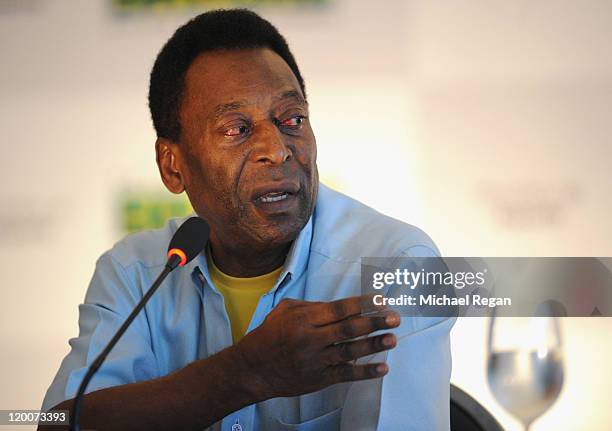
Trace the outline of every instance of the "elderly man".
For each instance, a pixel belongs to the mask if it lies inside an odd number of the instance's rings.
[[[436,256],[436,248],[429,238],[416,228],[385,216],[318,183],[315,139],[310,124],[304,81],[285,40],[270,23],[245,9],[203,13],[178,29],[160,52],[151,74],[149,102],[156,133],[157,162],[163,183],[172,193],[186,192],[196,213],[211,225],[208,249],[178,272],[174,272],[133,323],[89,385],[81,416],[82,428],[106,429],[223,430],[441,430],[449,427],[450,330],[453,319],[402,317],[390,311],[364,313],[360,289],[360,257],[365,256]],[[86,370],[148,288],[165,263],[165,247],[182,220],[172,220],[163,229],[137,234],[122,240],[100,258],[80,312],[80,332],[45,397],[43,409],[68,409]]]

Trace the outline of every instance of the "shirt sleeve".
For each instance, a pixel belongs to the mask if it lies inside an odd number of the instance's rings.
[[[369,380],[353,383],[348,392],[342,415],[341,431],[404,430],[450,430],[450,382],[451,368],[450,331],[456,319],[452,317],[404,317],[399,327],[394,329],[398,342],[393,350],[368,357],[358,363],[388,362],[390,372],[382,379]],[[428,247],[418,246],[403,253],[403,257],[434,257],[438,254]]]
[[[102,256],[98,261],[83,304],[79,305],[79,336],[69,340],[70,352],[64,359],[43,401],[42,410],[46,411],[65,400],[74,398],[80,384],[89,366],[104,348],[142,297],[142,291],[135,286],[134,278],[130,279],[126,270],[109,252]],[[144,309],[136,318],[110,353],[104,363],[90,381],[86,393],[109,387],[151,379],[159,376],[156,359],[152,349],[150,333]]]

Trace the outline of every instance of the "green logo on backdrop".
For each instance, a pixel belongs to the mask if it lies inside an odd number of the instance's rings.
[[[129,192],[122,195],[121,202],[121,226],[124,232],[129,233],[149,229],[155,229],[163,226],[167,219],[178,217],[184,217],[192,213],[193,210],[185,194],[177,196],[162,192],[155,192],[143,191],[141,192]]]

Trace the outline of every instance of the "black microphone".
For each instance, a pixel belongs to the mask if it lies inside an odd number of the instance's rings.
[[[129,326],[170,272],[178,266],[183,266],[197,256],[204,248],[208,240],[210,229],[206,221],[198,217],[191,217],[182,224],[175,233],[169,245],[167,254],[168,259],[164,269],[107,345],[90,366],[80,385],[74,400],[70,416],[70,431],[80,431],[79,419],[83,396],[89,382],[100,367],[110,352]]]

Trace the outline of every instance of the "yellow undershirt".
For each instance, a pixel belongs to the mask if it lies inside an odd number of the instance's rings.
[[[241,278],[230,276],[222,272],[214,263],[210,256],[210,252],[208,249],[207,256],[207,262],[211,279],[217,289],[224,296],[225,307],[228,314],[231,325],[233,342],[236,343],[245,335],[260,298],[265,293],[273,287],[281,272],[282,266],[270,273],[259,276],[247,278]]]

